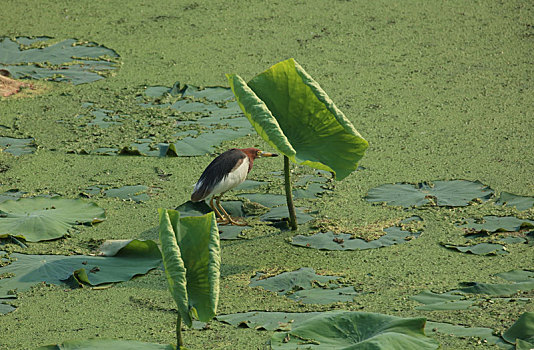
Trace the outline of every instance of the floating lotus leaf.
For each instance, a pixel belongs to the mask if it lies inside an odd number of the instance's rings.
[[[352,238],[352,234],[336,234],[331,231],[323,233],[319,233],[309,236],[301,235],[297,235],[291,238],[291,244],[293,245],[324,250],[361,250],[385,247],[397,244],[401,244],[406,242],[413,238],[418,238],[422,231],[412,232],[403,230],[398,225],[383,229],[386,234],[375,240],[368,241],[358,238]],[[420,221],[421,217],[414,216],[401,221],[401,223],[407,223],[415,220]]]
[[[470,308],[476,301],[472,299],[465,299],[465,295],[460,295],[456,290],[444,293],[436,293],[426,290],[416,295],[408,297],[418,302],[425,305],[421,306],[417,306],[416,309],[421,310],[429,311],[442,310],[462,310]]]
[[[69,279],[94,286],[97,285],[130,280],[134,276],[144,274],[162,264],[161,255],[155,242],[150,240],[146,241],[132,240],[118,250],[111,256],[96,256],[74,255],[69,256],[59,255],[30,255],[15,253],[9,253],[10,257],[17,259],[6,266],[2,267],[2,273],[13,273],[14,277],[0,279],[0,298],[8,296],[10,290],[25,291],[35,284],[44,282],[59,285],[63,284]]]
[[[365,199],[370,202],[384,202],[392,206],[400,206],[405,207],[420,206],[428,204],[451,207],[466,206],[473,200],[478,199],[485,201],[492,197],[493,191],[487,186],[477,181],[454,180],[450,181],[435,181],[431,184],[427,183],[409,184],[404,183],[388,184],[383,185],[370,189]]]
[[[462,245],[445,244],[441,244],[445,247],[449,249],[454,249],[464,253],[471,253],[477,255],[505,255],[510,253],[504,249],[506,248],[503,245],[494,243],[478,243],[480,244],[461,246]]]
[[[115,188],[109,189],[104,192],[107,197],[116,197],[125,200],[131,200],[139,203],[140,202],[148,201],[150,199],[149,194],[145,193],[148,187],[143,185],[136,185],[132,186],[124,186],[119,188]]]
[[[162,87],[150,87],[145,90],[145,96],[153,100],[148,103],[140,104],[145,107],[168,107],[183,113],[196,113],[195,119],[177,121],[176,126],[180,128],[196,126],[201,127],[192,134],[190,129],[175,134],[179,139],[170,146],[177,156],[195,156],[214,153],[218,145],[225,141],[232,140],[251,134],[253,130],[250,124],[243,115],[237,103],[233,100],[233,95],[230,89],[218,86],[201,88],[190,85],[182,86],[177,82],[172,88]],[[180,99],[172,104],[160,101],[167,95]],[[147,155],[159,155],[149,153],[143,152]],[[202,101],[192,100],[191,98],[204,100]]]
[[[522,344],[525,345],[529,345],[529,346],[534,344],[534,312],[524,312],[519,318],[508,330],[503,333],[503,337],[506,341],[510,343],[515,344],[517,339],[529,344]]]
[[[8,304],[1,302],[0,303],[0,315],[5,314],[6,314],[15,310],[16,308]],[[1,298],[1,294],[0,296]]]
[[[286,296],[291,299],[305,303],[322,304],[327,304],[335,302],[339,302],[352,301],[359,293],[355,291],[353,286],[341,286],[334,282],[341,277],[337,276],[325,276],[316,274],[312,268],[303,268],[290,272],[285,272],[275,276],[267,278],[263,278],[261,272],[251,280],[250,287],[260,287]]]
[[[19,156],[21,155],[34,153],[36,149],[36,145],[33,138],[23,139],[14,138],[8,137],[0,137],[0,150],[10,153],[15,156]]]
[[[265,214],[260,216],[261,220],[266,221],[271,221],[275,222],[284,221],[288,216],[288,209],[285,205],[283,206],[275,207]],[[296,213],[296,217],[299,223],[302,224],[313,220],[312,216],[305,213],[303,208],[297,208],[295,209]]]
[[[68,199],[57,197],[35,197],[31,198],[21,198],[17,200],[8,200],[0,203],[0,238],[10,236],[20,237],[30,242],[34,242],[59,238],[64,236],[73,225],[82,224],[90,224],[100,222],[105,219],[104,209],[98,207],[95,203],[86,201],[79,199]]]
[[[375,350],[405,349],[422,350],[439,348],[439,344],[434,340],[425,336],[424,330],[425,324],[425,318],[403,318],[375,313],[353,312],[336,312],[330,313],[326,312],[304,321],[290,331],[286,332],[276,332],[271,339],[271,349],[337,349],[342,350],[371,349]]]
[[[286,331],[295,327],[303,321],[321,314],[321,312],[305,312],[301,313],[291,312],[274,312],[255,311],[250,312],[222,315],[216,316],[216,320],[239,327],[253,328],[257,330],[280,331]]]
[[[525,196],[521,196],[506,192],[502,192],[499,198],[495,204],[500,205],[504,205],[510,207],[515,207],[521,211],[534,207],[534,197]]]
[[[4,202],[8,200],[15,200],[21,197],[26,192],[22,192],[16,189],[12,189],[5,192],[1,193],[0,194],[0,203]]]
[[[160,225],[159,229],[163,260],[170,291],[178,307],[179,314],[186,324],[191,328],[193,316],[204,322],[209,321],[216,313],[219,295],[220,253],[219,236],[214,212],[198,217],[188,217],[180,218],[180,212],[173,210],[159,209]]]
[[[488,344],[496,344],[502,342],[501,338],[493,335],[493,330],[489,328],[479,327],[468,327],[446,323],[435,322],[427,321],[425,328],[426,333],[440,333],[448,335],[452,335],[458,337],[472,337],[483,340]]]
[[[527,291],[534,290],[534,279],[529,279],[531,280],[509,284],[496,284],[473,282],[465,282],[461,284],[462,287],[457,289],[463,293],[478,294],[482,294],[496,296],[507,296],[512,295],[521,291]]]
[[[506,280],[513,282],[525,282],[534,280],[534,271],[526,270],[514,270],[507,272],[499,273],[495,275]]]
[[[341,180],[357,169],[357,163],[363,156],[368,144],[349,121],[320,87],[294,59],[288,59],[273,66],[246,83],[242,78],[235,74],[227,75],[232,90],[242,110],[259,135],[281,153],[295,163],[333,172],[336,178]]]
[[[174,345],[168,345],[149,343],[130,340],[97,339],[90,339],[86,340],[73,340],[64,342],[60,344],[54,345],[41,346],[36,350],[97,350],[102,349],[125,350],[175,350]]]
[[[74,39],[69,39],[47,46],[46,44],[51,41],[49,37],[42,37],[37,40],[45,44],[40,47],[26,48],[22,49],[21,46],[26,44],[28,38],[16,38],[15,40],[5,37],[0,39],[0,69],[7,69],[15,79],[24,78],[40,79],[45,78],[56,81],[68,81],[73,83],[74,85],[93,82],[105,78],[101,73],[108,72],[117,68],[118,64],[114,62],[119,56],[115,51],[93,43],[81,43]]]
[[[459,227],[464,228],[470,233],[477,232],[487,232],[491,233],[501,231],[519,231],[525,229],[534,228],[534,220],[521,219],[511,216],[499,217],[501,216],[485,216],[481,219],[475,219],[471,218],[467,219],[467,223],[459,226]]]

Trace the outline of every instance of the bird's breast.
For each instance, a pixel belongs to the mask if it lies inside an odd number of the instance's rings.
[[[216,194],[223,193],[235,187],[244,182],[246,178],[249,171],[249,160],[247,156],[242,162],[225,176],[224,176],[220,182],[215,185],[211,194]]]

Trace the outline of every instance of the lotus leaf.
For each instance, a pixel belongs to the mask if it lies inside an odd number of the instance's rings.
[[[142,342],[130,340],[99,339],[89,339],[87,340],[75,340],[67,341],[57,345],[49,345],[40,347],[36,350],[99,350],[103,349],[124,350],[175,350],[175,347],[171,345],[167,345]]]
[[[509,281],[514,282],[524,282],[534,280],[534,271],[524,270],[514,270],[507,272],[499,273],[495,275]]]
[[[510,253],[504,249],[506,248],[503,245],[494,243],[479,243],[479,244],[463,246],[450,244],[443,244],[443,246],[449,249],[454,249],[464,253],[471,253],[477,255],[505,255]]]
[[[8,137],[4,137],[0,136],[0,150],[10,153],[15,156],[19,156],[21,155],[34,153],[36,149],[36,146],[33,138],[23,139],[14,138]]]
[[[517,339],[519,339],[526,343],[534,344],[534,312],[524,312],[519,318],[508,330],[503,333],[503,337],[506,341],[510,343],[515,344]]]
[[[452,291],[444,293],[434,293],[430,291],[426,290],[414,296],[410,296],[409,298],[425,305],[416,307],[416,309],[421,310],[429,311],[440,310],[461,310],[470,308],[474,304],[476,300],[469,299],[465,299],[465,296],[457,294],[459,291]]]
[[[200,88],[189,85],[181,86],[177,82],[172,88],[160,87],[151,87],[145,90],[145,96],[155,100],[153,102],[141,104],[146,107],[168,107],[183,113],[191,113],[200,114],[200,118],[196,117],[190,120],[181,120],[176,123],[177,128],[188,128],[195,125],[201,129],[195,131],[193,136],[189,129],[173,135],[181,138],[171,145],[177,156],[195,156],[213,153],[216,147],[224,141],[233,140],[248,135],[253,131],[250,124],[242,114],[237,103],[233,100],[233,95],[230,89],[220,86]],[[168,95],[180,99],[174,103],[161,103],[160,99]],[[203,101],[194,101],[190,98],[205,100]],[[146,153],[146,155],[158,155],[156,154]]]
[[[202,216],[180,218],[180,212],[173,210],[159,209],[160,223],[159,229],[163,258],[169,289],[177,305],[180,316],[188,326],[192,327],[192,316],[197,317],[200,321],[207,322],[215,315],[218,302],[219,292],[220,246],[215,214],[212,212]]]
[[[518,231],[520,230],[534,227],[534,220],[521,219],[511,216],[499,217],[501,216],[485,216],[480,220],[471,218],[467,219],[467,223],[459,226],[459,227],[464,228],[470,233],[475,232],[484,232],[513,231]]]
[[[268,221],[275,221],[273,222],[284,221],[288,216],[288,209],[286,205],[280,206],[272,209],[267,213],[260,216],[261,220]],[[299,223],[305,223],[314,220],[312,216],[305,213],[303,208],[296,208],[296,217]]]
[[[531,280],[509,284],[496,284],[473,282],[469,282],[461,283],[462,287],[458,289],[460,291],[464,293],[477,294],[483,294],[495,296],[507,296],[512,295],[521,291],[527,291],[534,290],[534,279],[529,279]]]
[[[0,194],[0,203],[4,202],[8,200],[15,200],[21,197],[26,192],[22,192],[16,189],[12,189]]]
[[[278,63],[246,83],[236,74],[227,75],[230,86],[242,110],[260,136],[281,153],[288,157],[294,163],[307,165],[317,169],[327,170],[335,174],[336,179],[343,179],[356,169],[358,161],[362,158],[368,144],[349,121],[320,87],[293,58]]]
[[[305,303],[322,304],[327,304],[335,302],[339,302],[352,301],[359,293],[355,291],[353,286],[341,286],[334,282],[341,277],[337,276],[325,276],[316,274],[312,268],[303,268],[290,272],[285,272],[275,276],[267,278],[262,278],[263,274],[259,273],[251,280],[250,287],[260,287],[271,291],[276,292],[280,295],[284,295],[291,299]]]
[[[534,207],[534,197],[525,196],[521,196],[506,192],[502,192],[499,198],[495,204],[500,205],[505,205],[510,207],[514,206],[517,210],[522,211]]]
[[[6,314],[15,310],[16,308],[8,304],[1,302],[0,303],[0,315],[2,314]],[[0,296],[1,298],[1,294]]]
[[[109,189],[104,192],[107,197],[116,197],[125,200],[131,200],[137,202],[143,202],[149,200],[150,198],[148,194],[144,193],[149,187],[142,185],[135,185],[133,186],[124,186],[119,188],[115,188]]]
[[[29,39],[20,37],[13,40],[5,37],[0,39],[0,69],[6,69],[16,78],[30,78],[37,79],[46,78],[56,81],[69,81],[76,85],[96,81],[104,78],[100,73],[115,69],[119,66],[112,61],[120,56],[115,51],[92,43],[80,43],[73,39],[64,40],[48,46],[23,49],[20,48]],[[42,37],[38,40],[47,43],[50,38]]]
[[[63,237],[72,226],[78,224],[90,224],[100,222],[105,219],[105,215],[104,210],[92,202],[88,202],[80,199],[68,199],[57,197],[34,197],[32,198],[21,198],[17,200],[8,200],[0,203],[0,237],[14,236],[22,238],[30,242],[34,242],[46,240],[50,240]]]
[[[489,344],[496,344],[502,342],[500,338],[494,335],[493,334],[493,330],[489,328],[479,327],[468,327],[446,323],[433,322],[427,321],[425,328],[426,333],[440,333],[444,334],[453,335],[457,337],[474,337],[483,340]]]
[[[412,238],[418,238],[422,231],[415,232],[411,232],[403,230],[398,225],[383,229],[386,234],[377,239],[369,242],[359,238],[352,238],[352,234],[335,234],[331,231],[323,233],[319,233],[309,236],[301,235],[297,235],[292,238],[290,243],[293,245],[324,250],[363,250],[384,247],[407,242]],[[407,223],[414,220],[421,221],[420,217],[413,216],[400,222]]]
[[[486,201],[492,197],[493,191],[487,186],[477,181],[454,180],[450,181],[435,181],[431,184],[427,183],[409,184],[405,183],[387,184],[370,189],[365,199],[370,202],[384,202],[392,206],[400,206],[405,207],[420,206],[430,204],[449,207],[466,206],[473,200],[478,199]]]
[[[303,321],[321,314],[321,312],[305,312],[301,313],[291,312],[274,312],[255,311],[250,312],[222,315],[216,316],[216,320],[239,327],[253,328],[257,330],[280,331],[287,331],[298,325]]]
[[[375,313],[353,312],[335,312],[333,313],[324,313],[304,321],[288,332],[279,332],[274,334],[271,339],[271,348],[276,349],[338,349],[342,350],[371,349],[411,349],[416,350],[421,349],[436,349],[440,346],[436,341],[425,336],[424,330],[425,324],[425,318],[403,318]]]
[[[2,272],[13,273],[14,277],[0,279],[0,298],[8,296],[10,290],[25,291],[33,285],[43,282],[54,284],[63,284],[70,278],[93,286],[108,283],[126,281],[137,275],[143,274],[161,265],[161,255],[155,242],[150,240],[146,241],[132,240],[118,250],[111,256],[96,256],[74,255],[69,256],[57,255],[30,255],[15,253],[11,253],[10,257],[17,260],[6,266],[2,267]]]

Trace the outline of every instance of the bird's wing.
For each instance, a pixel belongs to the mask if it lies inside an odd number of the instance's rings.
[[[238,149],[230,149],[217,157],[209,164],[202,174],[195,187],[191,199],[194,202],[202,200],[210,195],[214,187],[220,182],[232,171],[241,165],[247,156],[245,153]]]

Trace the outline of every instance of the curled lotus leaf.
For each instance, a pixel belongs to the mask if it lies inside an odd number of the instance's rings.
[[[180,214],[177,210],[159,209],[159,215],[160,223],[159,230],[164,266],[170,292],[176,303],[182,319],[190,328],[194,317],[203,322],[209,321],[216,313],[219,295],[220,253],[219,233],[217,227],[215,214],[211,212],[205,215],[180,218]]]
[[[341,180],[357,169],[358,163],[368,146],[368,142],[361,136],[352,124],[338,108],[322,89],[293,58],[278,63],[252,79],[247,84],[240,76],[233,74],[227,75],[230,85],[239,105],[260,136],[281,153],[288,157],[292,162],[335,173],[335,178]]]

